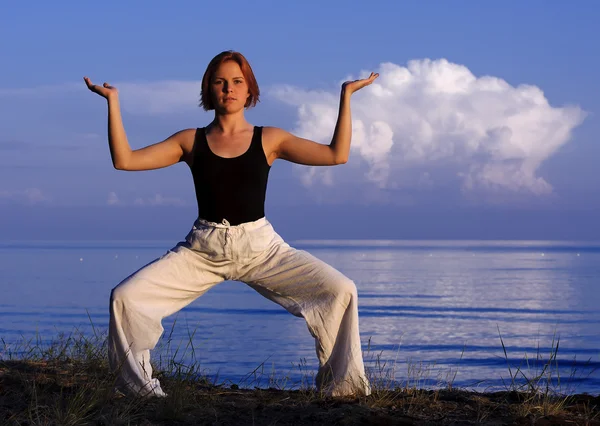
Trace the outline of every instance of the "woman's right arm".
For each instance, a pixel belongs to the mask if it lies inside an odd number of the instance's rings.
[[[122,120],[117,89],[105,82],[102,86],[92,84],[89,78],[84,77],[86,84],[90,90],[105,98],[108,105],[108,141],[114,169],[132,171],[149,170],[163,168],[179,162],[185,160],[186,153],[184,147],[189,146],[194,137],[195,129],[188,129],[178,132],[161,142],[136,150],[132,150],[128,142]]]

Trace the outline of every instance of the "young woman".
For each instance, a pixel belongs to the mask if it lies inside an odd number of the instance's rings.
[[[314,166],[345,164],[349,155],[352,126],[349,97],[356,91],[372,83],[379,75],[373,73],[366,79],[347,82],[342,85],[338,119],[331,143],[327,145],[296,137],[279,128],[254,126],[245,121],[244,110],[256,105],[259,99],[259,88],[248,61],[239,52],[225,51],[212,59],[202,79],[201,104],[205,110],[215,110],[214,120],[205,128],[181,130],[161,142],[136,150],[130,148],[122,122],[117,89],[107,83],[96,85],[84,77],[88,88],[108,101],[108,138],[113,165],[116,169],[134,171],[162,168],[183,161],[191,167],[198,205],[198,217],[187,237],[164,255],[132,274],[113,289],[110,300],[109,359],[111,367],[119,375],[119,387],[126,392],[142,395],[165,396],[157,379],[153,379],[149,351],[154,348],[163,332],[160,320],[180,310],[223,280],[241,280],[267,298],[279,304],[294,315],[304,318],[315,341],[320,366],[316,378],[317,389],[331,396],[370,395],[370,385],[365,375],[359,332],[356,285],[337,270],[306,252],[294,249],[282,240],[265,217],[264,206],[269,169],[276,159]]]

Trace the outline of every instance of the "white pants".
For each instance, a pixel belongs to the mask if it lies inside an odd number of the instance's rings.
[[[320,367],[316,379],[317,389],[330,396],[370,395],[370,386],[365,375],[359,332],[357,291],[354,283],[337,270],[306,252],[292,248],[276,233],[266,218],[234,226],[197,220],[184,242],[178,244],[164,255],[132,274],[112,290],[110,304],[109,347],[109,359],[111,367],[119,375],[119,387],[131,393],[164,395],[157,379],[152,379],[152,370],[149,360],[149,351],[154,348],[163,332],[161,320],[183,308],[217,284],[225,280],[235,280],[244,282],[267,298],[277,303],[294,315],[305,319],[310,333],[316,339],[316,349]]]

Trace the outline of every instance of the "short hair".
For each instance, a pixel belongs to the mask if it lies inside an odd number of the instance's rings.
[[[200,105],[205,111],[214,110],[214,105],[211,96],[210,85],[213,77],[216,71],[221,64],[227,61],[234,61],[239,65],[245,80],[248,86],[249,96],[244,106],[248,108],[255,106],[259,100],[260,91],[255,77],[251,67],[246,58],[240,53],[235,51],[229,50],[220,53],[211,60],[203,76],[200,97]]]

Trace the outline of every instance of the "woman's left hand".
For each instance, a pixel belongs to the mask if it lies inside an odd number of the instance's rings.
[[[380,74],[371,72],[370,76],[368,78],[364,79],[349,81],[344,82],[342,86],[342,92],[349,95],[371,84]]]

